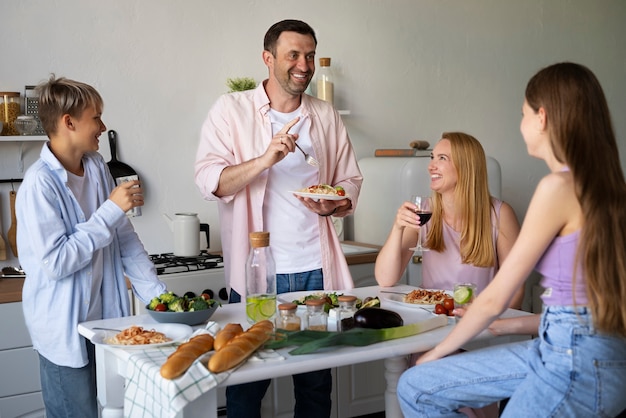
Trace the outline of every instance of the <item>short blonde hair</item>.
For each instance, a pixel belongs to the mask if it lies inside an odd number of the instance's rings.
[[[56,78],[53,73],[48,80],[40,84],[35,89],[39,96],[39,115],[42,125],[48,136],[56,133],[58,120],[65,114],[75,117],[80,117],[85,109],[91,106],[102,109],[103,105],[102,98],[95,88],[87,84],[62,77]]]

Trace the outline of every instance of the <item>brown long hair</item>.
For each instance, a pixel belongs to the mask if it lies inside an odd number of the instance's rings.
[[[573,63],[560,63],[542,69],[528,83],[525,95],[526,101],[536,113],[541,107],[545,109],[547,127],[553,151],[557,159],[568,166],[573,176],[576,196],[580,204],[584,218],[577,255],[577,259],[581,260],[586,284],[587,296],[596,328],[604,332],[626,336],[626,183],[620,163],[617,144],[606,99],[599,81],[587,67]]]
[[[493,207],[489,192],[486,159],[484,151],[479,141],[471,135],[460,132],[447,132],[442,134],[442,139],[448,139],[451,144],[451,158],[457,172],[457,183],[454,190],[455,202],[461,218],[462,225],[460,233],[460,251],[463,263],[470,264],[480,267],[490,267],[496,265],[497,257],[493,240],[491,215]],[[445,246],[443,238],[443,210],[442,197],[440,193],[434,192],[432,197],[433,213],[426,241],[426,245],[433,250],[441,252],[445,250]]]

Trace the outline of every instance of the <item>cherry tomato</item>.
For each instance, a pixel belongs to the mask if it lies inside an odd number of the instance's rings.
[[[335,188],[337,195],[341,196],[345,196],[345,190],[340,186],[336,186]]]
[[[453,311],[453,309],[447,311],[447,316],[454,316]]]
[[[156,305],[154,309],[156,311],[167,311],[167,308],[165,304],[161,303],[160,303]]]
[[[435,314],[439,315],[440,314],[447,314],[447,310],[444,308],[443,304],[436,304],[435,307],[435,311],[434,309]]]
[[[454,309],[454,299],[452,298],[445,298],[443,302],[443,305],[445,309],[449,311]]]
[[[207,293],[202,293],[201,296],[204,300],[208,300],[207,301],[211,299],[211,296]]]

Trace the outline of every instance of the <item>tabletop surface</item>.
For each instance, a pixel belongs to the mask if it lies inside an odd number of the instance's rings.
[[[231,373],[225,384],[231,385],[264,379],[290,375],[319,369],[321,364],[325,368],[330,368],[405,355],[430,349],[440,341],[456,326],[453,317],[442,326],[432,330],[412,336],[383,342],[363,347],[339,347],[313,354],[291,356],[288,353],[293,347],[276,350],[285,360],[273,361],[269,364],[261,362],[247,362]],[[412,286],[402,285],[391,288],[383,288],[376,286],[366,287],[336,292],[340,294],[351,294],[361,298],[378,296],[381,300],[381,307],[399,313],[403,318],[405,324],[420,322],[436,316],[418,307],[405,307],[388,299],[393,294],[383,293],[386,289],[401,292],[413,290]],[[90,340],[95,334],[94,327],[122,329],[132,325],[147,325],[155,322],[148,314],[135,316],[92,321],[79,324],[79,332]],[[248,328],[245,312],[245,304],[226,304],[219,308],[210,319],[222,326],[232,322],[241,324],[244,328]],[[115,354],[118,358],[127,360],[134,351],[109,347],[104,348]],[[305,293],[316,293],[314,292],[298,292],[291,294],[278,294],[280,300],[293,300]],[[487,331],[483,331],[475,340],[490,340],[496,338]],[[508,309],[503,316],[517,316],[528,315],[528,313]]]

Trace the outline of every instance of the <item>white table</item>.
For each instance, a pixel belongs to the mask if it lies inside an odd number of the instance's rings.
[[[286,360],[268,363],[256,362],[248,362],[233,372],[221,386],[225,386],[290,375],[326,368],[338,367],[376,360],[385,359],[385,375],[387,386],[385,397],[386,416],[390,418],[402,416],[396,396],[396,389],[399,376],[407,367],[407,354],[426,351],[432,348],[446,336],[455,325],[451,323],[439,328],[410,337],[397,339],[363,347],[343,347],[321,353],[295,356],[287,354],[293,347],[277,350]],[[103,408],[102,418],[123,417],[124,389],[127,363],[132,351],[100,345],[96,345],[96,358],[98,397]],[[414,287],[403,285],[390,288],[382,288],[375,286],[354,289],[338,293],[353,294],[362,298],[369,296],[379,296],[382,302],[382,307],[396,311],[404,318],[406,324],[423,320],[433,316],[427,312],[413,307],[404,307],[399,304],[386,299],[390,295],[379,290],[409,291]],[[80,334],[90,339],[95,335],[94,327],[122,329],[137,323],[145,324],[154,322],[149,315],[135,316],[86,322],[78,325]],[[178,417],[193,417],[197,416],[216,417],[217,402],[215,390],[210,390],[186,406]],[[246,328],[245,304],[228,304],[219,308],[211,319],[222,325],[232,322],[240,323]],[[486,331],[476,338],[468,349],[529,338],[528,336],[515,336],[495,337]],[[529,315],[523,311],[508,310],[502,317]],[[279,299],[292,300],[302,292],[293,295],[287,294],[279,295]]]

